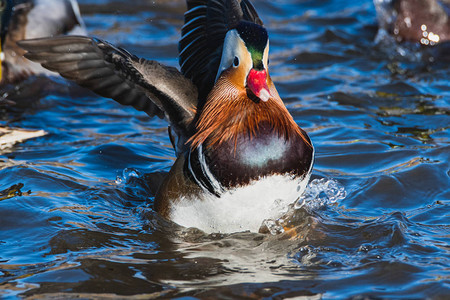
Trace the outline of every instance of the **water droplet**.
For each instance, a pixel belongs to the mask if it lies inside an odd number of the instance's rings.
[[[340,200],[344,199],[346,196],[346,192],[344,186],[334,179],[321,178],[312,180],[308,185],[304,193],[295,204],[293,208],[298,209],[306,205],[308,208],[315,209],[325,205],[335,203]]]
[[[280,225],[279,225],[277,221],[271,219],[267,219],[263,221],[263,223],[267,228],[272,235],[276,235],[280,234],[284,232],[284,228]]]
[[[130,168],[125,168],[123,172],[123,176],[126,181],[133,177],[136,178],[140,177],[140,173],[136,169]]]
[[[369,244],[363,244],[358,248],[358,252],[366,252],[366,253],[370,251],[373,247]]]
[[[131,168],[125,168],[122,173],[122,176],[117,176],[116,179],[116,184],[125,184],[129,183],[132,178],[138,178],[141,176],[140,172],[135,169]]]

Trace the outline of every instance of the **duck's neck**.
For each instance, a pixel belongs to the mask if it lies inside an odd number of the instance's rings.
[[[192,150],[202,145],[205,148],[211,148],[220,147],[225,143],[233,143],[235,146],[240,136],[245,136],[251,139],[257,134],[261,125],[272,128],[273,133],[288,140],[300,135],[309,144],[308,140],[291,116],[273,87],[276,96],[273,97],[266,102],[255,100],[249,98],[245,89],[240,89],[223,78],[218,81],[216,85],[210,93],[196,126],[196,132],[190,140]]]

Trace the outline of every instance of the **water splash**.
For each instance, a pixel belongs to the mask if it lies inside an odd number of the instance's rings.
[[[321,178],[312,180],[308,185],[304,193],[295,204],[294,207],[295,209],[299,209],[305,206],[310,209],[316,209],[326,205],[335,203],[340,200],[344,199],[346,196],[346,192],[344,186],[334,179]]]
[[[126,184],[130,182],[130,180],[141,177],[141,175],[139,171],[133,168],[125,168],[122,173],[122,176],[117,176],[115,181],[117,185]]]
[[[340,200],[344,199],[346,196],[346,192],[344,186],[334,179],[321,178],[312,180],[307,186],[305,191],[293,207],[296,210],[305,207],[306,209],[315,210],[327,205],[335,203]],[[262,231],[268,231],[273,235],[277,235],[285,232],[286,221],[291,217],[292,210],[278,219],[265,219],[262,225],[264,226]]]
[[[263,221],[263,224],[268,231],[273,235],[277,235],[285,232],[285,230],[283,226],[284,220],[285,219],[281,218],[276,220],[271,219],[267,219]]]

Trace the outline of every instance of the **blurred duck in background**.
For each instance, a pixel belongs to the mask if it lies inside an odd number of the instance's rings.
[[[378,34],[377,41],[385,37],[384,32],[394,37],[397,42],[407,42],[416,43],[427,46],[433,46],[450,40],[450,0],[374,0],[380,31]]]
[[[79,8],[76,0],[0,0],[1,38],[1,63],[0,84],[16,83],[26,78],[31,75],[40,74],[52,74],[49,71],[43,68],[38,64],[31,62],[23,57],[24,51],[16,45],[17,41],[25,39],[71,34],[86,35],[86,30],[84,24],[81,18]]]
[[[5,85],[9,84],[14,85],[19,83],[32,75],[37,75],[42,74],[51,75],[52,73],[42,67],[38,64],[28,60],[23,57],[24,51],[17,46],[16,42],[24,39],[71,34],[85,35],[86,31],[85,26],[81,18],[79,8],[76,0],[0,0],[0,44],[1,48],[0,53],[1,66],[0,73],[0,86],[3,91],[3,95],[0,99],[0,107],[10,107],[16,103],[17,99],[7,99],[9,92],[5,90]],[[16,143],[27,139],[41,136],[46,134],[43,130],[30,130],[14,128],[8,128],[0,126],[0,151],[10,147]],[[14,90],[18,87],[14,86],[11,88]],[[33,89],[28,92],[33,93]]]

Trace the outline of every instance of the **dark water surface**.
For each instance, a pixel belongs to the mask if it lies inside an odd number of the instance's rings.
[[[377,47],[373,42],[377,31],[375,10],[371,1],[332,0],[328,1],[253,1],[270,32],[271,44],[271,73],[281,95],[296,121],[308,131],[317,151],[313,179],[330,178],[344,185],[346,198],[316,206],[310,203],[296,211],[292,222],[294,230],[276,235],[251,233],[205,235],[195,230],[187,230],[161,220],[152,210],[152,184],[161,172],[167,172],[174,161],[174,154],[167,135],[165,122],[99,97],[60,78],[30,78],[15,90],[9,87],[9,98],[18,99],[18,105],[2,113],[0,125],[46,130],[48,135],[19,144],[0,153],[0,231],[0,298],[98,298],[132,296],[143,298],[191,296],[201,298],[286,298],[309,296],[313,299],[378,297],[383,298],[448,298],[450,294],[450,140],[449,136],[450,72],[448,61],[438,60],[433,64],[398,59],[383,47]],[[177,67],[177,46],[184,8],[183,1],[103,1],[85,0],[79,2],[89,33],[121,46],[138,55]]]

